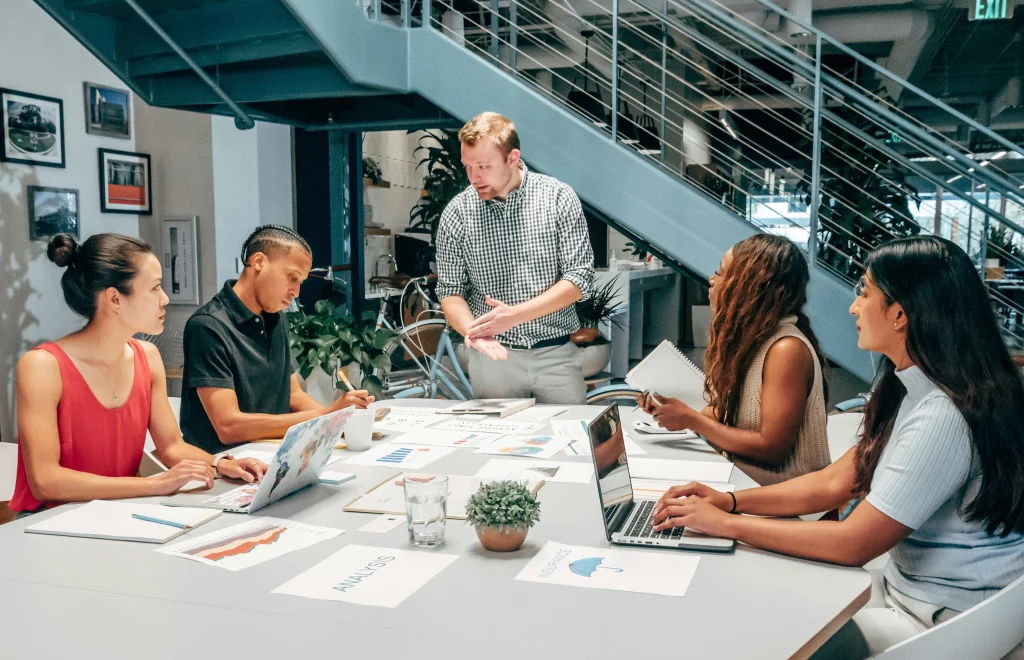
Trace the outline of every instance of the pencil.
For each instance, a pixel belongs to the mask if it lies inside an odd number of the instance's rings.
[[[349,391],[354,391],[354,387],[352,386],[343,369],[339,367],[338,371],[338,375]]]
[[[166,525],[182,529],[192,529],[191,525],[174,521],[167,520],[143,515],[141,514],[133,513],[132,517],[139,520],[160,524]]]

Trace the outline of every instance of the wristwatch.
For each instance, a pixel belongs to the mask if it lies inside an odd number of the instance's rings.
[[[215,472],[217,477],[221,477],[218,467],[219,462],[223,460],[235,460],[234,456],[233,456],[228,453],[221,453],[214,456],[212,466]]]

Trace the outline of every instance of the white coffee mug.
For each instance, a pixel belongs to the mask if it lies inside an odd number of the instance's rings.
[[[355,410],[346,425],[344,433],[345,441],[349,450],[360,451],[369,449],[372,441],[375,412],[371,410]]]

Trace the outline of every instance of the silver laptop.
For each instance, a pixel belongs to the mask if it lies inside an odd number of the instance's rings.
[[[710,537],[689,532],[683,526],[659,532],[653,530],[653,515],[655,500],[634,500],[625,448],[624,437],[617,404],[610,404],[588,426],[599,495],[607,539],[613,544],[622,545],[724,552],[734,550],[735,540]]]
[[[184,499],[163,501],[163,505],[213,508],[236,513],[252,513],[292,493],[318,481],[354,409],[350,407],[303,422],[289,428],[261,483],[247,484],[198,503]]]

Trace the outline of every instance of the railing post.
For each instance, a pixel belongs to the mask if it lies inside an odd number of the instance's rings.
[[[981,237],[981,244],[979,256],[979,266],[982,279],[986,280],[987,257],[989,220],[989,215],[987,212],[984,218],[983,229]],[[986,186],[985,207],[989,209],[990,197],[990,189]]]
[[[821,37],[819,33],[816,38],[813,121],[812,171],[811,190],[811,203],[809,217],[809,228],[808,247],[809,267],[813,270],[816,266],[818,247],[819,210],[821,194],[820,187],[821,151],[822,147],[821,114],[823,102],[823,97],[821,75]]]
[[[410,0],[401,0],[401,16],[402,24],[404,28],[409,28],[411,25],[411,15]]]
[[[510,52],[509,56],[512,75],[517,75],[517,34],[518,30],[517,25],[517,0],[510,0],[509,11],[510,34],[509,37]]]
[[[422,8],[421,27],[427,28],[430,27],[431,13],[431,0],[422,0]]]
[[[491,10],[490,27],[491,36],[490,53],[493,59],[498,60],[500,55],[499,48],[499,0],[491,0],[490,6]]]
[[[661,89],[660,130],[659,135],[662,142],[660,150],[660,160],[664,164],[667,149],[664,147],[667,143],[666,126],[667,73],[667,50],[668,28],[667,23],[663,22],[662,27],[661,79]],[[666,0],[665,5],[665,14],[668,15],[668,2]]]
[[[375,21],[379,21],[381,17],[381,0],[373,0],[373,14],[374,14],[373,18]]]
[[[611,134],[613,142],[617,142],[619,82],[618,77],[618,30],[619,0],[612,0],[612,37],[611,78]]]

